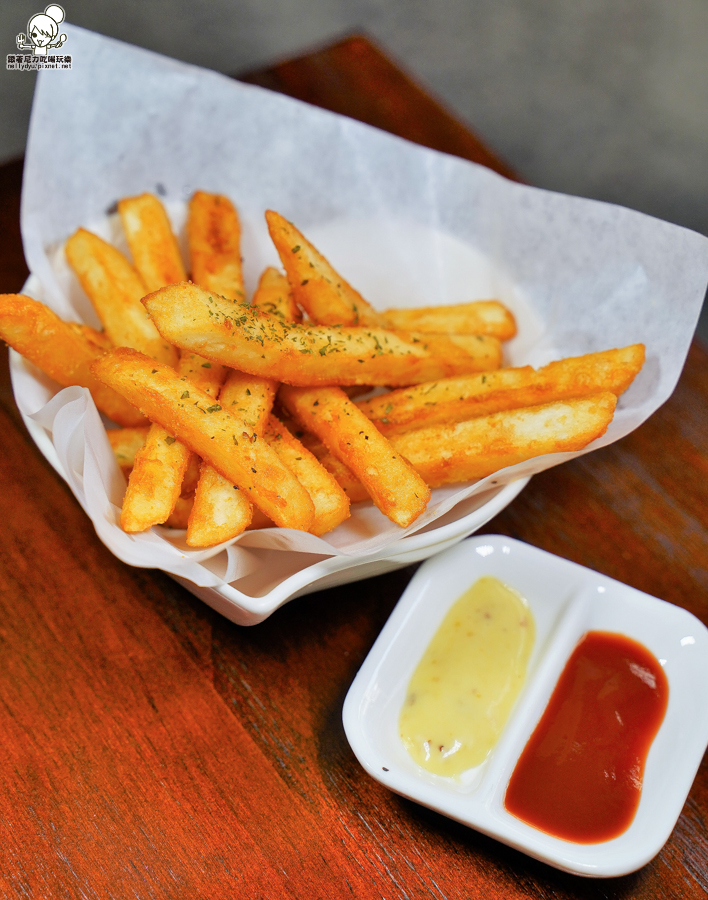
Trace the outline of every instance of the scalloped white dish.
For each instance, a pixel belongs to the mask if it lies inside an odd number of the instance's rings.
[[[526,477],[465,500],[425,528],[379,551],[354,557],[340,555],[327,557],[314,554],[250,548],[250,552],[258,558],[258,567],[254,573],[238,580],[238,588],[233,583],[217,587],[200,586],[182,577],[168,573],[188,590],[228,619],[239,625],[253,625],[262,621],[289,600],[319,590],[360,580],[400,568],[427,558],[453,545],[480,528],[510,503],[531,479]],[[10,349],[10,374],[15,397],[19,399],[29,383],[53,384],[15,351]],[[23,421],[38,448],[61,477],[67,479],[51,439],[45,429],[21,411]],[[32,275],[22,291],[36,297],[39,283]]]
[[[564,871],[590,877],[611,877],[629,873],[648,863],[662,848],[676,823],[708,743],[708,629],[689,612],[590,570],[509,538],[487,535],[469,539],[428,561],[416,573],[358,673],[346,697],[343,714],[345,732],[355,755],[368,773],[390,789]],[[504,807],[504,794],[514,767],[549,700],[559,676],[580,637],[590,630],[618,632],[640,642],[658,659],[669,681],[669,698],[665,717],[648,752],[639,807],[629,828],[615,839],[595,844],[580,844],[552,837],[513,817]],[[525,685],[499,741],[482,765],[457,779],[433,775],[419,767],[408,754],[398,734],[398,718],[412,672],[452,603],[479,577],[491,574],[520,592],[529,602],[536,624],[536,640]]]

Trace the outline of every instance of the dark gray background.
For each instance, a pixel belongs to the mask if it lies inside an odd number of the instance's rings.
[[[541,187],[619,203],[708,234],[708,0],[350,0],[88,0],[64,0],[69,22],[193,63],[228,73],[244,72],[298,54],[355,31],[365,31],[403,67],[474,130],[526,180]],[[0,70],[0,163],[23,153],[34,81],[30,73],[5,71],[4,56],[15,51],[15,38],[32,15],[43,11],[49,0],[1,0],[0,19],[3,64]],[[698,334],[708,343],[708,311],[704,311]]]

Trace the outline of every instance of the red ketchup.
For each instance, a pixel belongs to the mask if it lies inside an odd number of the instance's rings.
[[[668,681],[659,663],[644,646],[622,635],[604,632],[588,632],[580,641],[562,673],[546,709],[516,765],[505,795],[505,808],[516,817],[555,837],[587,845],[602,842],[620,836],[630,825],[638,807],[646,758],[651,744],[663,720],[668,700]]]

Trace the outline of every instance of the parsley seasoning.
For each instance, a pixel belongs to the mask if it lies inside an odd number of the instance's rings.
[[[176,438],[169,436],[165,438],[165,442],[168,446],[176,442]]]
[[[186,391],[181,395],[181,399],[186,399],[190,397],[189,391]]]

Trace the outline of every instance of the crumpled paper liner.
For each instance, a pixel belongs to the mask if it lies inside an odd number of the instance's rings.
[[[682,369],[708,282],[708,240],[695,233],[617,206],[555,194],[515,184],[482,167],[407,142],[351,120],[74,27],[66,27],[72,51],[73,70],[40,72],[32,114],[22,197],[22,234],[28,264],[39,285],[30,291],[66,319],[97,324],[95,315],[62,257],[61,244],[80,225],[96,231],[125,248],[111,212],[117,199],[150,190],[162,194],[176,230],[183,236],[185,203],[195,188],[227,194],[235,201],[242,219],[245,280],[250,292],[265,265],[279,265],[262,216],[272,207],[296,223],[341,272],[376,307],[429,305],[496,296],[516,314],[520,333],[506,348],[506,363],[542,365],[550,360],[643,341],[648,351],[645,367],[621,400],[609,431],[583,453],[619,439],[644,422],[671,394]],[[408,529],[398,529],[369,504],[356,504],[350,520],[323,538],[281,528],[246,533],[227,546],[198,550],[187,549],[182,533],[159,527],[140,535],[125,535],[116,523],[125,482],[110,452],[103,425],[86,390],[71,387],[53,396],[57,388],[29,366],[15,382],[18,405],[50,435],[63,473],[106,546],[131,565],[158,567],[201,586],[220,585],[248,575],[258,563],[255,547],[357,559],[383,549],[435,521],[464,499],[570,459],[577,454],[552,454],[505,469],[479,482],[436,489],[426,512]]]

